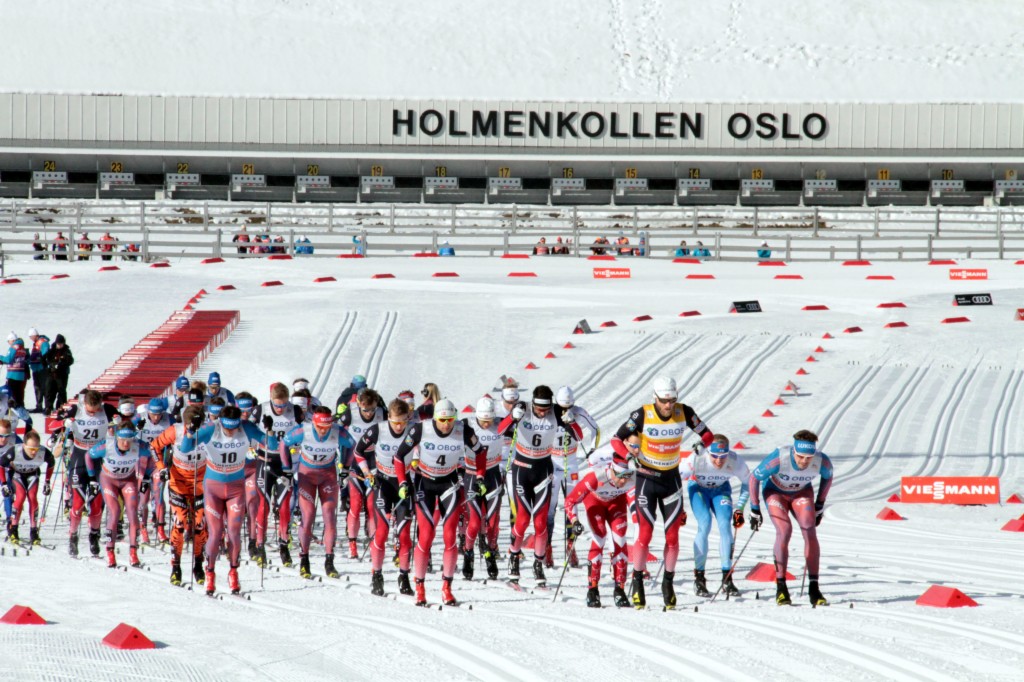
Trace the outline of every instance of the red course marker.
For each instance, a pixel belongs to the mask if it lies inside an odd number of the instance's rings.
[[[103,638],[102,643],[112,648],[124,650],[147,649],[151,649],[155,648],[155,644],[136,628],[127,624],[121,623]]]
[[[931,585],[915,602],[917,605],[944,608],[969,607],[978,606],[977,602],[956,588],[935,585]]]
[[[282,282],[277,280],[271,280],[273,281],[268,281],[261,284],[261,288],[262,287],[284,286]]]

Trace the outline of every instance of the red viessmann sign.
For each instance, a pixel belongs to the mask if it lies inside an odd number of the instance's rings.
[[[975,504],[996,504],[1000,502],[998,477],[903,477],[901,481],[900,499],[901,503]]]
[[[622,279],[631,277],[631,272],[629,268],[609,268],[593,268],[593,277],[596,279]]]
[[[988,273],[987,269],[961,269],[953,268],[949,270],[949,280],[988,280]]]

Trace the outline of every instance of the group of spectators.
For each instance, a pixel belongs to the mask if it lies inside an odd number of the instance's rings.
[[[632,246],[629,239],[624,233],[620,232],[613,245],[605,236],[600,236],[595,239],[590,248],[593,255],[608,255],[609,253],[620,256],[647,256],[646,236],[640,236],[638,246]]]
[[[561,237],[557,237],[555,244],[548,244],[546,237],[541,237],[533,249],[532,255],[569,255],[572,242],[572,238],[566,238],[565,242]]]
[[[268,234],[249,234],[245,225],[233,236],[232,241],[236,246],[238,255],[261,255],[288,254],[288,247],[284,237],[280,235],[272,237]],[[314,251],[312,244],[308,237],[303,236],[295,241],[294,255],[312,255]]]
[[[77,246],[76,256],[77,260],[90,260],[94,251],[98,252],[101,260],[111,261],[116,253],[121,253],[124,260],[137,260],[140,249],[140,245],[136,243],[122,243],[107,231],[97,240],[93,240],[87,232],[83,232],[75,245],[59,230],[56,236],[52,241],[48,252],[46,246],[38,233],[34,233],[32,246],[35,253],[33,260],[48,260],[51,256],[54,260],[63,261],[69,260],[69,251]]]
[[[25,395],[27,383],[31,377],[34,391],[35,407],[30,412],[48,413],[67,402],[67,388],[70,369],[75,359],[62,334],[56,335],[52,344],[47,336],[40,334],[36,327],[28,331],[29,345],[15,332],[10,332],[7,337],[7,352],[0,354],[0,364],[6,366],[5,384],[0,384],[0,389],[12,403],[8,406],[16,411],[25,407]]]
[[[697,241],[696,246],[691,250],[687,244],[686,240],[682,240],[679,246],[675,249],[674,256],[679,257],[711,258],[711,251],[704,246],[702,241]],[[767,260],[771,258],[772,252],[766,240],[762,242],[756,253],[759,260]]]

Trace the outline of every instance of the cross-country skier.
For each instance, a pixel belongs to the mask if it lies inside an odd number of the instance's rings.
[[[553,404],[553,394],[549,386],[539,385],[534,388],[529,408],[522,402],[517,403],[510,414],[502,420],[497,429],[502,434],[514,433],[514,449],[510,452],[514,501],[516,509],[508,571],[509,580],[515,582],[519,580],[519,571],[526,531],[532,520],[534,528],[534,557],[533,572],[538,585],[545,585],[544,562],[547,545],[547,521],[549,497],[552,493],[553,466],[551,452],[558,428],[563,426],[571,437],[578,441],[582,440],[582,431],[575,422],[572,409],[565,410]]]
[[[362,514],[366,512],[366,532],[369,538],[374,536],[374,515],[370,510],[367,497],[367,490],[362,482],[357,477],[349,475],[353,467],[351,448],[346,447],[343,451],[344,456],[342,474],[347,480],[348,499],[349,505],[346,524],[349,553],[349,558],[358,558],[357,538]],[[354,405],[337,413],[339,422],[345,427],[356,443],[368,429],[386,420],[380,395],[374,389],[364,388],[356,395]]]
[[[574,542],[583,529],[577,518],[576,506],[583,503],[591,532],[592,541],[588,557],[589,561],[587,605],[596,608],[601,606],[599,588],[603,554],[607,537],[611,534],[612,544],[611,564],[615,587],[613,593],[615,606],[628,607],[630,603],[625,591],[627,568],[626,535],[628,524],[627,498],[635,483],[635,470],[630,467],[626,459],[616,454],[609,458],[595,459],[594,463],[566,496],[566,510],[571,527],[569,531],[570,542]],[[628,450],[634,454],[639,452],[640,437],[632,434],[624,442]]]
[[[411,541],[412,495],[400,500],[400,483],[396,474],[394,459],[409,430],[409,416],[414,412],[407,402],[397,398],[389,404],[387,421],[374,425],[367,429],[356,445],[354,452],[355,463],[372,492],[373,510],[375,517],[375,531],[370,550],[372,568],[371,591],[374,595],[383,596],[384,588],[382,570],[388,538],[393,526],[399,539],[399,573],[398,582],[400,594],[412,595],[413,591],[409,580]],[[411,464],[411,455],[406,464]]]
[[[643,577],[657,513],[659,507],[664,519],[665,535],[664,562],[665,571],[662,584],[662,594],[666,608],[675,608],[676,599],[673,583],[679,548],[678,538],[680,526],[685,525],[686,517],[679,466],[681,459],[680,452],[684,434],[692,430],[707,446],[714,436],[689,405],[677,402],[678,394],[675,379],[660,376],[653,382],[654,401],[633,411],[612,440],[612,447],[621,457],[632,457],[624,443],[629,436],[639,435],[641,440],[638,454],[634,457],[637,467],[636,502],[638,521],[638,535],[633,547],[633,572],[630,595],[635,608],[644,608],[646,604]]]
[[[763,493],[776,534],[774,553],[775,559],[777,592],[776,601],[779,606],[791,604],[785,577],[789,554],[789,543],[792,533],[790,514],[796,519],[804,538],[810,602],[814,605],[829,605],[818,587],[820,552],[816,529],[823,519],[826,499],[833,480],[833,468],[830,458],[817,448],[818,435],[808,430],[799,430],[793,436],[795,443],[778,447],[757,466],[750,477],[750,521],[752,530],[756,530],[764,523],[760,507],[760,488],[763,484]],[[813,484],[818,481],[817,496],[814,495]]]
[[[113,428],[120,424],[120,416],[112,405],[104,404],[100,393],[94,390],[87,390],[78,397],[78,403],[59,414],[64,420],[64,430],[52,437],[58,439],[66,432],[72,435],[72,447],[67,469],[69,492],[72,501],[69,534],[69,552],[71,556],[78,556],[78,531],[83,510],[88,510],[90,551],[93,556],[99,556],[100,529],[103,506],[103,500],[97,487],[89,484],[99,482],[90,476],[86,461],[88,450],[99,443],[104,442]]]
[[[351,436],[343,426],[336,424],[329,408],[322,406],[313,407],[312,419],[293,429],[284,439],[285,447],[296,454],[289,461],[298,478],[299,502],[301,510],[300,545],[300,576],[310,579],[309,549],[312,537],[317,498],[320,503],[324,529],[323,544],[325,555],[325,575],[336,579],[339,575],[334,565],[334,556],[337,532],[337,513],[339,486],[336,470],[339,448],[352,448],[355,444]]]
[[[207,538],[204,510],[203,483],[206,466],[204,450],[195,449],[186,453],[182,448],[186,436],[193,436],[203,426],[204,418],[201,405],[189,405],[182,413],[182,422],[171,427],[151,442],[151,449],[165,453],[157,462],[160,477],[168,483],[170,506],[174,520],[170,536],[172,551],[172,569],[170,581],[174,585],[180,585],[182,580],[181,561],[186,529],[191,529],[193,549],[193,576],[196,583],[201,584],[205,583],[205,573],[203,565],[203,547]]]
[[[463,422],[456,422],[457,410],[451,400],[445,398],[433,403],[432,420],[412,426],[394,458],[395,473],[399,481],[399,498],[404,500],[410,495],[410,489],[404,459],[419,445],[419,458],[413,461],[411,467],[416,470],[415,492],[418,532],[415,554],[416,598],[417,605],[426,605],[425,576],[436,529],[434,524],[441,523],[443,530],[442,600],[445,604],[452,605],[457,603],[451,591],[451,585],[458,557],[457,529],[459,520],[458,507],[462,499],[462,484],[458,471],[468,456],[466,450],[472,451],[475,458],[475,487],[478,494],[485,497],[486,450],[480,443],[473,429]]]
[[[305,419],[302,410],[290,402],[289,390],[283,383],[275,383],[271,386],[270,399],[254,408],[253,419],[268,437],[266,445],[256,451],[257,467],[256,480],[260,498],[256,522],[257,542],[257,563],[262,566],[266,563],[266,543],[269,513],[272,507],[278,516],[279,552],[283,566],[290,567],[292,562],[289,550],[290,526],[291,473],[284,471],[280,449],[280,440]]]
[[[257,484],[257,469],[256,448],[249,448],[246,454],[245,468],[246,512],[246,521],[248,532],[248,550],[249,559],[255,561],[257,557],[257,535],[256,528],[261,496]],[[256,405],[256,400],[249,392],[243,391],[236,394],[236,404],[241,412],[241,419],[246,422],[252,422],[252,413]]]
[[[149,499],[153,500],[153,518],[159,542],[164,543],[169,542],[166,530],[166,483],[158,477],[152,483],[150,490],[140,495],[141,536],[143,542],[148,542]],[[137,420],[138,437],[141,442],[149,444],[158,436],[172,426],[174,422],[168,411],[168,403],[166,398],[160,397],[151,399],[146,406],[146,414]],[[156,468],[156,460],[161,459],[163,453],[152,451],[150,469]]]
[[[585,453],[580,452],[581,443],[569,436],[566,428],[558,427],[554,444],[551,449],[553,464],[553,473],[552,494],[549,502],[547,523],[548,535],[548,547],[546,555],[546,565],[553,568],[553,554],[551,549],[559,492],[564,498],[580,479],[580,460],[585,461]],[[577,424],[583,429],[589,430],[594,439],[593,449],[599,445],[600,431],[595,421],[585,409],[575,404],[574,394],[570,386],[561,386],[556,393],[556,404],[564,410],[571,408]],[[569,565],[574,568],[579,567],[575,549],[570,549]]]
[[[705,572],[712,516],[717,523],[720,540],[720,558],[723,580],[722,588],[727,596],[737,596],[741,594],[733,582],[730,572],[734,537],[733,528],[741,528],[744,522],[743,509],[749,497],[749,470],[743,459],[730,449],[729,439],[722,434],[716,434],[710,447],[700,452],[696,451],[686,460],[687,492],[693,513],[697,520],[698,526],[694,541],[694,587],[696,595],[702,597],[712,596],[707,588]],[[733,476],[742,483],[739,497],[734,508],[730,480]]]
[[[0,419],[0,461],[0,484],[3,488],[3,495],[8,498],[13,491],[14,499],[12,527],[8,533],[13,542],[20,543],[20,537],[18,528],[23,507],[27,499],[29,508],[30,543],[36,545],[40,544],[37,513],[38,507],[38,491],[41,469],[45,464],[46,470],[43,488],[44,497],[51,493],[51,479],[53,474],[55,460],[49,449],[41,446],[39,434],[34,431],[28,431],[25,435],[24,441],[4,451],[2,447],[3,441],[13,441],[10,422]]]
[[[484,482],[487,491],[484,497],[479,496],[476,489],[475,462],[466,457],[465,468],[464,494],[469,518],[463,548],[463,575],[467,580],[472,579],[474,571],[474,545],[479,534],[483,531],[487,549],[483,553],[488,577],[495,580],[498,576],[497,559],[501,501],[504,487],[502,472],[504,437],[496,428],[494,400],[485,397],[478,400],[474,417],[462,420],[474,431],[482,446],[486,448],[486,471]]]
[[[268,437],[253,424],[241,419],[241,410],[236,406],[229,405],[222,409],[219,419],[214,423],[204,425],[195,432],[186,432],[181,439],[180,451],[188,456],[200,449],[206,465],[203,478],[204,512],[208,530],[208,538],[205,544],[205,588],[208,595],[215,593],[215,568],[226,530],[229,563],[228,584],[233,595],[240,591],[238,571],[241,543],[241,529],[245,513],[245,465],[247,452],[256,444],[265,445]]]
[[[93,494],[98,494],[101,488],[107,511],[107,535],[106,550],[108,567],[116,568],[115,547],[120,511],[122,505],[129,524],[129,547],[130,564],[135,567],[141,566],[137,552],[138,524],[138,503],[140,487],[150,488],[151,478],[142,475],[148,468],[151,450],[147,444],[139,442],[134,424],[129,419],[123,419],[111,436],[90,448],[86,462]]]

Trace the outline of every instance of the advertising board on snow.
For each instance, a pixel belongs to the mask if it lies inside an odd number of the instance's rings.
[[[628,268],[609,268],[593,268],[593,277],[596,279],[620,279],[631,278],[631,270]]]
[[[988,280],[988,273],[987,269],[950,268],[949,273],[949,280]]]
[[[900,501],[904,503],[969,504],[996,504],[1000,502],[998,477],[901,477]]]

